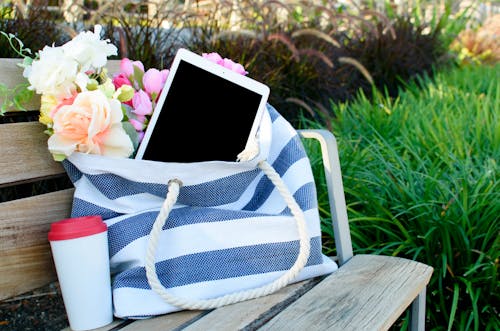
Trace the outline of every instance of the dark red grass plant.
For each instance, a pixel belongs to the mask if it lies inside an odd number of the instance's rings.
[[[431,31],[426,25],[415,26],[411,21],[410,17],[403,16],[390,23],[391,33],[383,33],[388,27],[381,22],[376,25],[376,33],[367,33],[361,38],[351,39],[345,46],[347,51],[350,56],[360,61],[370,73],[378,90],[384,91],[393,97],[397,96],[400,88],[419,76],[432,76],[434,67],[445,63],[447,51],[443,46],[439,38],[439,30]]]
[[[188,47],[197,52],[217,52],[223,56],[237,60],[247,68],[250,77],[266,83],[271,89],[270,103],[278,109],[292,124],[297,124],[301,114],[311,119],[328,125],[331,117],[330,103],[350,99],[360,87],[370,88],[371,84],[371,76],[361,63],[347,53],[343,43],[348,37],[360,34],[367,27],[374,29],[374,24],[358,17],[336,12],[332,9],[305,2],[294,3],[278,1],[241,1],[236,8],[226,9],[224,17],[208,17],[203,26],[191,29],[195,34]]]

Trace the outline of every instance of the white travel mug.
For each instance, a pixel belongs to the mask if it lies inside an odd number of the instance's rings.
[[[87,216],[83,217],[71,218],[52,223],[48,236],[65,307],[71,330],[88,330],[105,326],[113,321],[112,302],[107,231],[107,227],[100,216]]]

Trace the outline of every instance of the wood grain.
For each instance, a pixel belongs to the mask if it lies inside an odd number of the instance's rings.
[[[102,331],[119,330],[124,326],[128,324],[130,324],[129,321],[120,319],[116,319],[111,323],[109,324],[99,328],[92,329],[92,331]],[[69,327],[67,327],[61,330],[62,331],[74,331]]]
[[[53,270],[53,264],[47,237],[51,222],[68,217],[70,213],[71,203],[74,190],[68,189],[23,199],[0,203],[0,276],[0,300],[23,293],[44,285],[56,279]]]
[[[297,283],[292,284],[270,295],[225,306],[209,311],[190,311],[186,310],[174,313],[167,314],[144,320],[137,320],[130,323],[117,324],[115,323],[98,330],[103,331],[111,329],[125,331],[160,331],[177,330],[181,329],[186,331],[229,330],[256,329],[278,314],[292,302],[298,298],[312,287],[319,282],[319,279],[311,279]]]
[[[285,308],[317,283],[318,279],[310,279],[308,280],[290,285],[270,295],[222,307],[212,311],[202,318],[187,326],[182,330],[189,331],[222,330],[241,330],[246,328],[255,329],[266,323],[270,319],[281,312]]]
[[[120,330],[125,331],[163,331],[185,329],[180,327],[186,324],[188,324],[192,321],[205,314],[205,311],[182,311],[168,314],[149,319],[142,320],[138,320],[120,329]]]
[[[221,307],[211,311],[185,311],[168,314],[145,320],[138,320],[115,328],[123,331],[170,330],[202,331],[211,330],[283,330],[287,331],[320,330],[342,331],[347,330],[388,330],[430,280],[432,268],[421,263],[396,257],[369,255],[356,255],[338,270],[322,280],[313,279],[290,285],[273,294],[259,298]]]
[[[0,300],[12,297],[43,286],[51,282],[56,280],[56,276],[50,249],[49,242],[43,244],[1,251],[0,268]]]
[[[388,330],[430,280],[433,269],[427,265],[413,261],[396,257],[369,255],[356,255],[337,271],[328,277],[264,326],[261,330],[346,330],[361,331]]]
[[[0,187],[5,186],[9,183],[27,182],[51,177],[65,173],[63,168],[60,163],[54,161],[48,150],[47,143],[48,136],[44,132],[45,126],[37,122],[30,122],[26,123],[18,123],[4,124],[0,125],[0,152],[2,156],[0,159]]]
[[[0,203],[0,251],[42,244],[47,242],[47,234],[50,228],[50,223],[70,216],[72,200],[74,189],[65,189],[67,190],[58,191],[27,198]]]

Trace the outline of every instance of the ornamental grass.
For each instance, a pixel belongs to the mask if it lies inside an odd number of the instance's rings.
[[[362,94],[353,102],[331,106],[337,118],[332,123],[333,131],[338,140],[345,192],[355,253],[395,255],[417,260],[433,266],[435,270],[427,290],[427,330],[498,330],[500,325],[498,306],[500,299],[500,285],[498,273],[500,264],[500,137],[500,87],[497,81],[500,64],[492,67],[471,66],[438,73],[434,79],[422,78],[419,84],[411,84],[395,99],[378,94],[376,100],[370,101]],[[319,193],[326,223],[330,221],[324,193]],[[402,319],[396,329],[407,329],[407,320]],[[325,246],[332,240],[331,234],[325,232]],[[315,127],[315,123],[304,121],[304,126]],[[320,165],[316,154],[311,159]]]

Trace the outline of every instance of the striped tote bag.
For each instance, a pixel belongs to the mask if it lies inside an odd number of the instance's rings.
[[[322,254],[320,223],[315,186],[310,164],[297,132],[272,106],[268,105],[259,127],[258,140],[259,155],[248,161],[228,162],[169,163],[129,159],[116,159],[95,155],[75,153],[62,163],[75,187],[71,216],[101,215],[108,226],[108,234],[114,311],[115,317],[139,319],[186,309],[209,309],[269,294],[291,283],[330,273],[337,269],[336,263]]]

